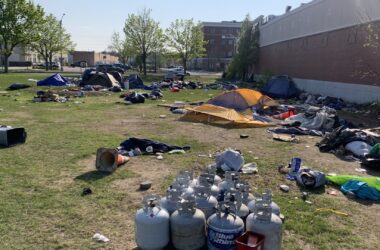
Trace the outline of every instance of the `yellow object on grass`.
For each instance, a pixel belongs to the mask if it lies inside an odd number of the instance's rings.
[[[228,126],[242,128],[249,128],[264,127],[275,126],[275,124],[257,121],[250,117],[237,112],[235,110],[209,104],[204,104],[195,108],[189,107],[186,108],[187,112],[185,115],[180,118],[180,120],[193,122],[197,122],[206,123],[224,126]]]

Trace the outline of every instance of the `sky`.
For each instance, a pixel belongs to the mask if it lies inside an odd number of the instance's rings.
[[[188,19],[192,18],[196,21],[229,21],[233,20],[242,21],[247,13],[253,18],[263,15],[266,16],[272,14],[277,15],[284,14],[286,6],[290,5],[294,8],[298,7],[302,3],[310,2],[310,0],[192,0],[188,1],[174,0],[34,0],[34,3],[41,5],[45,10],[46,13],[50,13],[54,15],[60,20],[64,13],[63,25],[71,35],[73,41],[76,45],[76,50],[88,50],[102,51],[106,50],[110,43],[110,38],[114,32],[122,32],[128,14],[137,13],[146,7],[152,10],[151,14],[154,20],[158,21],[163,29],[167,28],[174,19]]]

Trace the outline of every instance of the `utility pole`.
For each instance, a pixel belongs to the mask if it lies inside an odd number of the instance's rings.
[[[63,18],[65,15],[65,13],[63,13],[61,18],[60,21],[61,37],[60,41],[61,45],[60,58],[61,70],[63,73],[63,61],[64,63],[63,54],[63,49],[62,47],[63,43],[62,38],[63,40],[62,31],[63,33],[62,28],[62,24]]]

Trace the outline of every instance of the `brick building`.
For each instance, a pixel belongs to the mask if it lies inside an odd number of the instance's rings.
[[[88,66],[91,67],[96,66],[97,63],[108,63],[110,64],[117,63],[119,59],[115,56],[110,55],[105,53],[101,53],[93,51],[72,51],[70,55],[70,64],[75,63],[81,61],[86,61]]]
[[[373,101],[380,101],[380,39],[378,35],[380,31],[380,0],[367,0],[363,1],[353,0],[314,0],[282,15],[261,21],[260,30],[260,59],[256,73],[264,73],[269,71],[276,75],[286,74],[292,76],[299,88],[312,93],[340,97],[358,103]]]
[[[242,24],[242,22],[232,21],[224,21],[220,22],[203,22],[202,26],[205,41],[207,41],[206,48],[205,57],[196,59],[195,58],[193,68],[214,71],[221,71],[225,70],[227,66],[231,61],[235,53],[236,49],[237,42]]]

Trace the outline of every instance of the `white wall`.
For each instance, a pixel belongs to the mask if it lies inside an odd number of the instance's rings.
[[[260,34],[261,46],[265,46],[280,42],[302,37],[353,26],[359,24],[371,21],[380,20],[380,0],[315,0],[283,15],[261,26]]]
[[[293,78],[294,81],[298,88],[309,93],[342,98],[343,100],[355,103],[359,103],[380,102],[380,87],[376,86],[356,84],[343,83],[339,82],[321,81],[317,80],[301,79]]]

